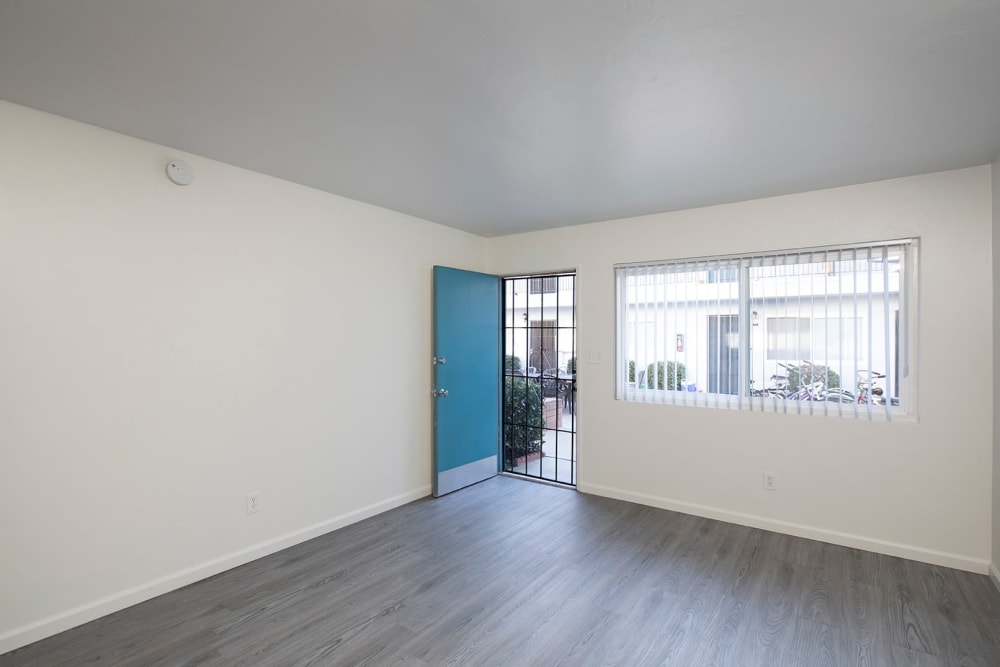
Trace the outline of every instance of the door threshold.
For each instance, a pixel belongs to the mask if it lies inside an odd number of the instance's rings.
[[[510,478],[561,488],[577,491],[577,485],[573,484],[569,484],[523,474],[506,471],[501,471],[498,475]]]

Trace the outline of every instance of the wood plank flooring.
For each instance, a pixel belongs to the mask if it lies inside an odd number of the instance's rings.
[[[418,501],[1,656],[0,665],[520,665],[979,665],[1000,666],[1000,595],[988,577],[637,505],[500,476],[442,498]]]

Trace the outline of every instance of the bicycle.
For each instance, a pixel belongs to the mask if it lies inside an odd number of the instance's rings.
[[[804,361],[800,364],[791,366],[784,364],[778,364],[788,371],[787,382],[791,382],[790,378],[794,376],[798,379],[799,389],[786,397],[790,400],[823,401],[841,403],[853,403],[855,398],[852,393],[839,387],[827,387],[827,377],[833,373],[824,366],[818,366],[809,361]]]
[[[866,370],[859,370],[857,373],[857,386],[858,390],[857,403],[860,404],[885,405],[885,393],[882,387],[875,385],[875,381],[886,378],[885,374],[879,372]],[[899,402],[898,398],[891,396],[889,405],[898,406]]]
[[[809,383],[804,384],[795,392],[787,396],[787,400],[819,401],[823,401],[827,400],[825,382],[820,379]]]
[[[789,385],[787,376],[774,374],[770,378],[772,385],[759,389],[754,388],[755,381],[751,380],[750,396],[755,397],[781,399],[787,399]]]

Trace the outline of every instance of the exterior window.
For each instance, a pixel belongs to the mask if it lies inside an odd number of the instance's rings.
[[[529,292],[535,294],[542,294],[555,293],[558,288],[558,276],[547,276],[545,277],[538,277],[529,279]]]
[[[872,418],[916,413],[914,352],[916,348],[916,324],[918,240],[908,240],[617,266],[617,397],[623,400],[724,408]]]
[[[737,282],[739,274],[738,268],[732,267],[733,268],[721,269],[714,269],[707,272],[707,282],[711,283],[728,282]]]
[[[812,357],[810,340],[811,322],[810,318],[794,317],[775,317],[767,319],[766,327],[767,339],[767,360],[806,359]]]

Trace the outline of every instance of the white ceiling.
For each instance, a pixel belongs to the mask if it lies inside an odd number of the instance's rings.
[[[986,163],[1000,155],[1000,0],[288,0],[0,0],[0,98],[487,236],[796,192]]]

